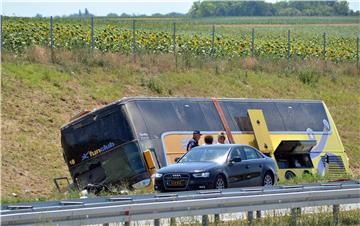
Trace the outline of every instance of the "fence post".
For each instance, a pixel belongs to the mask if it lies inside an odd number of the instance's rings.
[[[133,20],[133,46],[132,50],[133,54],[133,59],[135,63],[136,60],[136,33],[135,24],[135,20]]]
[[[209,221],[208,216],[209,215],[203,215],[202,218],[202,226],[208,226]]]
[[[252,28],[252,34],[251,49],[251,55],[253,63],[254,63],[254,28]]]
[[[173,51],[175,62],[175,68],[177,68],[177,62],[176,47],[176,22],[174,22],[173,25]]]
[[[211,54],[215,53],[214,52],[214,46],[215,32],[215,25],[212,25],[212,41]]]
[[[50,44],[51,50],[54,46],[53,33],[53,18],[51,15],[50,20]]]
[[[340,205],[333,205],[333,224],[335,225],[339,225],[339,215]]]
[[[91,47],[93,51],[94,48],[94,16],[92,16],[91,19]]]
[[[291,51],[291,33],[289,29],[288,31],[288,50],[287,55],[288,65],[290,65]]]
[[[248,224],[249,226],[253,225],[254,216],[253,215],[253,211],[249,211],[248,214]]]
[[[323,58],[325,61],[326,57],[326,32],[324,32],[323,37]]]
[[[0,15],[0,53],[2,51],[2,47],[3,37],[3,28],[2,30],[3,24],[3,15]]]
[[[357,37],[356,53],[357,63],[357,69],[359,72],[359,37]]]

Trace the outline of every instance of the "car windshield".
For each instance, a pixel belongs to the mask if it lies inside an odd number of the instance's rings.
[[[208,146],[198,147],[193,149],[184,156],[179,162],[179,163],[192,162],[215,162],[221,164],[225,162],[227,157],[228,151],[231,148],[227,147],[213,147],[210,145]]]

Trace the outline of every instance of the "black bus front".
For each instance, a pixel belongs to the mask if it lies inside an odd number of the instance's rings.
[[[116,103],[92,112],[65,125],[61,130],[61,141],[63,149],[65,162],[67,163],[72,178],[75,185],[80,189],[90,186],[114,185],[127,186],[139,185],[139,182],[144,183],[150,182],[149,175],[145,167],[144,161],[137,142],[127,119],[123,105]]]

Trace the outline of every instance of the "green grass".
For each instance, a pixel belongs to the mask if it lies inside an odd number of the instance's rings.
[[[16,193],[16,199],[37,199],[57,197],[52,180],[54,177],[69,176],[67,167],[62,156],[59,128],[80,110],[99,107],[126,96],[168,96],[266,98],[295,99],[319,99],[325,101],[335,121],[347,153],[350,159],[351,168],[357,178],[360,174],[360,142],[358,138],[360,125],[360,112],[358,91],[360,87],[359,75],[353,64],[328,64],[326,69],[319,61],[293,62],[291,71],[287,69],[286,62],[258,60],[253,65],[249,59],[216,60],[194,58],[188,59],[179,57],[177,68],[172,55],[141,56],[134,64],[131,56],[96,53],[92,56],[85,52],[55,52],[55,58],[46,50],[37,48],[20,57],[9,54],[2,54],[2,97],[1,101],[2,119],[2,164],[1,177],[2,183],[1,194],[2,200],[14,200],[12,193]],[[316,80],[302,81],[301,75],[305,71],[317,77]]]

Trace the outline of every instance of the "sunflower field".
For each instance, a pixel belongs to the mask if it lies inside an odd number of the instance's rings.
[[[175,47],[174,43],[174,34],[172,28],[172,22],[164,21],[160,23],[153,21],[146,23],[138,23],[134,32],[131,19],[127,21],[125,27],[124,22],[98,23],[94,25],[94,37],[92,39],[91,24],[73,20],[65,21],[61,20],[53,22],[53,48],[71,50],[82,48],[92,48],[92,40],[94,40],[94,48],[103,52],[112,52],[126,54],[143,54],[150,53],[154,54],[175,53],[179,55],[188,54],[196,56],[208,56],[229,58],[251,56],[253,52],[256,57],[275,58],[288,58],[288,37],[285,29],[279,30],[260,27],[255,29],[254,46],[252,51],[252,38],[251,29],[244,29],[234,33],[235,28],[216,25],[217,30],[214,36],[214,42],[212,35],[212,25],[204,23],[194,23],[193,26],[180,21],[176,22],[179,27],[175,34]],[[341,35],[341,26],[335,35],[327,36],[325,41],[323,32],[316,30],[318,32],[292,32],[290,39],[291,49],[290,54],[291,58],[307,59],[312,58],[325,58],[333,62],[350,61],[356,61],[358,52],[357,45],[358,40],[355,32],[351,32],[352,27],[347,28],[345,35]],[[2,34],[2,46],[3,50],[20,54],[30,47],[35,46],[51,46],[51,40],[49,20],[41,19],[8,17],[3,19]],[[326,53],[324,57],[324,40],[326,45]],[[181,29],[181,25],[187,29]],[[338,28],[329,28],[334,30]]]

